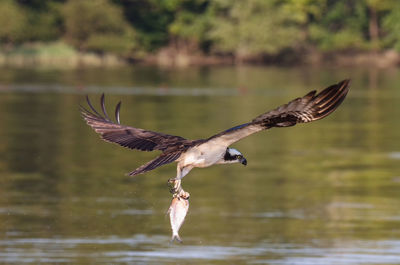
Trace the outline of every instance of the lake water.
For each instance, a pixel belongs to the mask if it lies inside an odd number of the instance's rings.
[[[319,69],[315,68],[211,67],[174,70],[142,66],[109,70],[101,69],[68,70],[22,69],[1,69],[0,77],[0,264],[332,264],[400,264],[400,69]],[[223,165],[194,170],[184,178],[183,187],[191,193],[189,213],[180,232],[184,244],[171,244],[169,220],[166,213],[172,198],[165,182],[176,174],[175,164],[167,165],[132,179],[125,174],[156,156],[156,153],[132,151],[102,141],[81,119],[78,106],[85,103],[83,95],[88,94],[97,105],[100,93],[105,92],[109,112],[122,99],[121,122],[125,124],[181,136],[191,139],[204,138],[238,124],[246,122],[262,113],[314,89],[320,89],[349,77],[352,81],[350,93],[339,109],[326,119],[289,128],[276,128],[245,139],[233,145],[248,159],[248,165]]]

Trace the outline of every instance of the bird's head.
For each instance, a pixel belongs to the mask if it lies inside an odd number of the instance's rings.
[[[226,152],[224,156],[224,163],[240,163],[246,166],[247,165],[247,161],[240,151],[239,153],[239,151],[237,149],[231,148],[227,148]]]

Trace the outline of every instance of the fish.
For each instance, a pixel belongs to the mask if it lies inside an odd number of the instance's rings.
[[[179,230],[181,227],[184,221],[188,211],[189,207],[189,197],[181,196],[174,196],[174,197],[168,210],[172,232],[171,242],[177,241],[177,242],[181,243],[183,242],[179,235]]]

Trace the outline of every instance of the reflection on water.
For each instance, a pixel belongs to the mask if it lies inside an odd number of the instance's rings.
[[[169,244],[169,237],[161,236],[149,236],[139,234],[128,238],[113,237],[81,238],[62,238],[58,239],[48,238],[24,238],[0,241],[0,246],[6,250],[0,256],[2,262],[21,264],[22,263],[68,263],[75,264],[87,261],[94,263],[119,264],[145,262],[147,264],[176,264],[182,260],[202,264],[210,262],[230,264],[232,261],[236,264],[246,263],[251,264],[387,264],[399,264],[400,241],[344,241],[332,242],[329,248],[316,246],[319,242],[314,242],[308,245],[262,242],[256,245],[248,246],[188,245],[173,246]]]
[[[400,76],[397,69],[380,70],[322,69],[237,68],[223,67],[168,70],[148,67],[136,67],[115,70],[91,69],[80,71],[18,70],[4,69],[0,75],[0,263],[15,264],[61,263],[76,264],[190,264],[400,264],[400,171],[399,156]],[[171,199],[166,184],[167,179],[175,175],[175,165],[168,165],[132,179],[123,175],[154,157],[153,153],[131,151],[101,141],[79,117],[78,107],[87,92],[94,101],[100,92],[106,92],[109,109],[122,99],[121,121],[126,124],[194,139],[207,137],[219,131],[247,121],[265,111],[313,89],[318,89],[348,77],[353,79],[351,90],[343,105],[329,118],[314,123],[283,129],[274,129],[245,139],[234,146],[248,158],[248,166],[228,165],[193,170],[184,180],[185,187],[191,194],[191,208],[180,233],[184,241],[183,245],[170,243],[170,228],[166,212]]]

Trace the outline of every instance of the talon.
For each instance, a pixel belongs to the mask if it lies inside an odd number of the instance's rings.
[[[190,194],[182,189],[179,191],[178,197],[182,198],[183,199],[188,200],[190,196]]]
[[[167,185],[170,189],[174,189],[176,180],[176,178],[170,178],[169,180],[168,178]]]
[[[168,180],[167,184],[170,188],[170,192],[175,196],[176,194],[180,193],[182,189],[181,186],[181,180],[176,178],[172,178]]]
[[[178,190],[175,188],[173,187],[169,189],[170,193],[172,193],[174,197],[178,194]]]
[[[169,180],[168,178],[167,185],[169,185],[174,184],[177,179],[175,178],[170,178]]]

